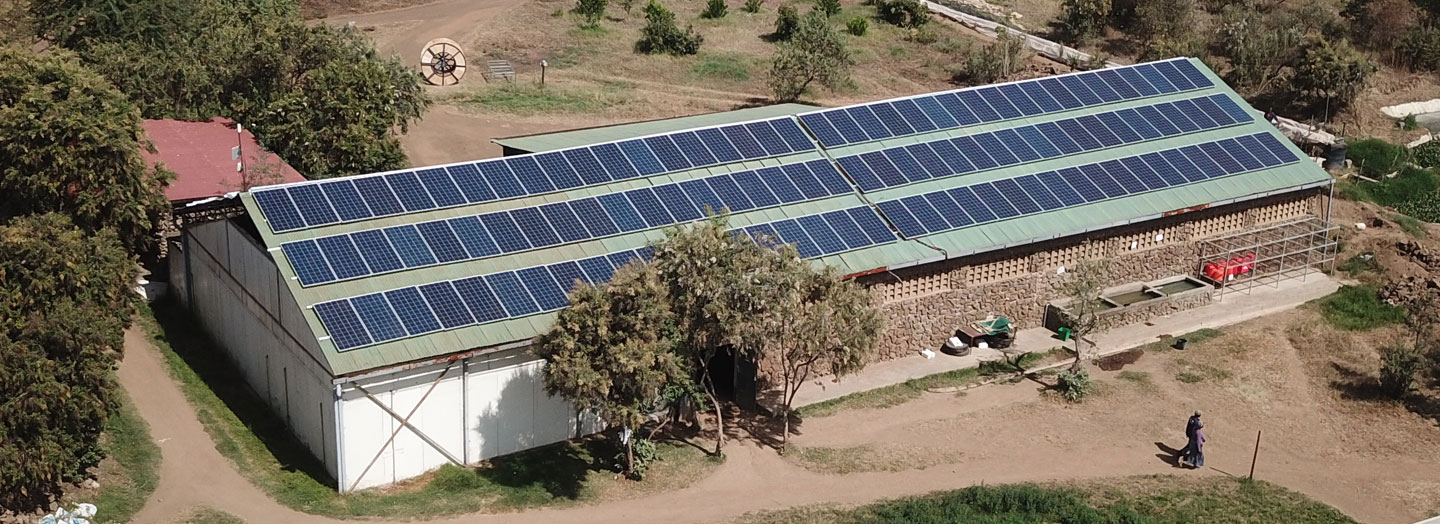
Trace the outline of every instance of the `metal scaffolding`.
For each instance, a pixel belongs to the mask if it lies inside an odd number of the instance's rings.
[[[1337,229],[1322,218],[1308,217],[1201,241],[1197,272],[1206,280],[1219,286],[1218,300],[1222,301],[1226,292],[1243,292],[1248,295],[1254,287],[1271,285],[1278,287],[1281,281],[1297,278],[1303,280],[1313,271],[1332,268],[1337,249]],[[1223,270],[1223,276],[1218,279],[1206,274],[1206,266],[1213,263]]]

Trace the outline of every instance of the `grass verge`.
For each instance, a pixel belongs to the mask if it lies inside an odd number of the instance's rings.
[[[940,450],[884,444],[840,448],[830,447],[792,446],[786,456],[806,469],[820,473],[843,474],[880,471],[893,472],[924,468],[942,464],[955,463],[963,459],[963,453],[957,450]]]
[[[109,416],[102,439],[108,458],[100,464],[97,474],[100,484],[98,492],[83,491],[67,494],[66,503],[89,502],[97,506],[96,522],[128,522],[144,505],[158,483],[158,467],[161,460],[161,452],[151,436],[147,423],[139,416],[127,394],[120,389],[118,406]]]
[[[1336,328],[1349,331],[1365,331],[1392,324],[1403,323],[1407,317],[1404,308],[1387,304],[1380,300],[1376,288],[1369,286],[1343,286],[1331,295],[1318,299],[1312,303],[1320,312],[1325,320]]]
[[[1224,334],[1222,330],[1210,328],[1204,328],[1176,336],[1164,336],[1159,340],[1139,347],[1138,349],[1145,351],[1164,351],[1175,350],[1174,346],[1177,340],[1184,339],[1187,341],[1187,346],[1218,337]]]
[[[243,520],[229,513],[211,508],[200,508],[175,521],[171,524],[246,524]]]
[[[854,393],[802,407],[796,410],[800,417],[826,417],[849,409],[884,408],[899,405],[919,397],[924,392],[933,389],[970,386],[991,377],[1018,372],[1022,369],[1028,369],[1063,352],[1060,347],[1047,352],[1026,353],[1013,362],[999,361],[982,362],[977,368],[967,368],[920,377],[902,383]]]
[[[530,83],[508,83],[482,87],[469,93],[456,96],[455,100],[460,106],[484,111],[507,113],[525,116],[553,114],[595,113],[633,102],[632,86],[620,83],[607,83],[597,87],[578,87],[542,86]]]
[[[299,511],[331,517],[427,518],[474,512],[491,512],[629,498],[683,487],[711,472],[717,463],[707,459],[702,447],[682,442],[662,441],[657,446],[661,462],[652,466],[644,482],[614,479],[613,466],[618,447],[612,439],[599,436],[547,446],[497,458],[478,468],[446,467],[401,484],[340,495],[325,470],[289,433],[282,421],[270,414],[264,402],[248,390],[232,367],[212,349],[216,345],[206,337],[187,313],[170,303],[162,302],[142,311],[140,322],[159,349],[218,450],[235,464],[237,470],[277,501]]]
[[[742,524],[777,523],[789,524],[932,523],[1002,524],[1056,522],[1122,522],[1132,524],[1159,524],[1205,522],[1223,522],[1237,524],[1285,522],[1289,524],[1347,524],[1356,522],[1333,508],[1267,482],[1225,478],[1193,479],[1170,476],[1132,477],[1087,483],[1035,485],[1031,484],[980,486],[882,502],[849,509],[810,507],[745,515],[735,522]]]

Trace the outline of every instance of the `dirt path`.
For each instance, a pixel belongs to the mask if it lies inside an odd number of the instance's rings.
[[[354,22],[359,27],[374,28],[369,33],[382,55],[399,54],[407,64],[418,64],[421,48],[429,40],[442,37],[454,40],[464,48],[468,56],[484,57],[483,50],[472,48],[482,31],[486,30],[489,21],[505,11],[521,4],[522,0],[444,0],[400,9],[361,14],[343,14],[324,19],[323,23],[338,25]],[[470,73],[478,75],[478,70]]]
[[[710,522],[727,520],[747,512],[818,503],[851,504],[985,483],[1087,479],[1141,474],[1244,475],[1248,469],[1255,429],[1266,430],[1258,477],[1310,495],[1368,523],[1409,523],[1440,501],[1440,458],[1431,453],[1440,429],[1401,413],[1398,421],[1380,423],[1324,404],[1328,395],[1310,390],[1317,380],[1305,372],[1325,367],[1315,354],[1301,354],[1288,343],[1284,329],[1274,328],[1215,350],[1205,358],[1219,365],[1245,347],[1267,348],[1260,360],[1251,359],[1231,377],[1216,384],[1182,384],[1171,378],[1179,362],[1200,357],[1199,352],[1145,358],[1125,370],[1150,376],[1154,383],[1141,387],[1117,379],[1118,372],[1098,373],[1107,386],[1099,397],[1076,408],[1041,399],[1034,382],[982,387],[962,397],[938,393],[885,410],[858,410],[806,421],[793,441],[798,446],[839,448],[865,446],[937,455],[943,449],[951,463],[913,469],[835,475],[812,472],[752,441],[739,440],[728,447],[728,461],[713,474],[688,488],[659,495],[601,505],[497,515],[464,515],[434,522],[578,523],[613,522]],[[325,523],[338,521],[295,512],[272,501],[236,472],[232,463],[219,454],[148,339],[133,330],[127,334],[127,352],[119,376],[163,449],[160,486],[135,522],[163,522],[199,505],[215,507],[251,522]],[[1157,441],[1177,446],[1178,421],[1202,398],[1212,432],[1207,470],[1179,471],[1157,456]]]

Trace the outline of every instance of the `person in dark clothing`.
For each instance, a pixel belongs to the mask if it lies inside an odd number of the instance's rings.
[[[1204,460],[1203,447],[1205,440],[1205,436],[1203,431],[1204,423],[1197,423],[1193,441],[1192,450],[1190,456],[1189,463],[1191,468],[1200,468],[1204,466]]]
[[[1185,431],[1187,443],[1180,453],[1179,462],[1182,466],[1188,464],[1197,447],[1196,434],[1203,425],[1201,421],[1202,411],[1196,410],[1187,422]]]

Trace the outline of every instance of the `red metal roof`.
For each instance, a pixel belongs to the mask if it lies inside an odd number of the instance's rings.
[[[245,189],[241,172],[237,172],[237,160],[232,158],[232,148],[240,145],[245,168],[254,186],[304,181],[303,177],[282,159],[260,147],[253,135],[247,129],[237,135],[235,122],[227,118],[215,117],[208,121],[144,120],[142,126],[157,152],[142,151],[149,164],[161,163],[178,176],[165,190],[166,198],[173,202],[211,197]]]

